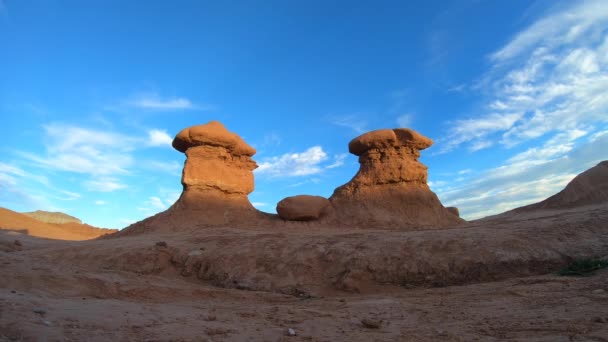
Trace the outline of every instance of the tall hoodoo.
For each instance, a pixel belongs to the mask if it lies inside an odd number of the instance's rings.
[[[359,225],[395,227],[446,227],[463,221],[447,210],[427,185],[427,167],[418,161],[420,151],[431,146],[433,141],[410,129],[404,128],[396,129],[385,129],[368,132],[352,140],[349,144],[349,152],[359,157],[360,168],[357,174],[346,184],[337,188],[330,199],[339,221]]]
[[[185,129],[178,133],[172,143],[173,147],[187,156],[182,175],[182,182],[185,192],[191,191],[217,193],[227,195],[233,195],[246,196],[254,190],[254,180],[253,171],[258,165],[250,158],[257,152],[241,138],[237,135],[228,131],[222,124],[216,121],[212,121],[204,125],[193,126]]]
[[[172,144],[175,149],[186,154],[186,159],[182,175],[183,193],[172,209],[179,210],[189,210],[188,215],[197,214],[199,223],[209,225],[234,223],[243,219],[249,215],[255,215],[257,212],[249,201],[247,195],[254,190],[254,180],[253,171],[258,165],[250,158],[257,152],[237,135],[229,131],[220,123],[216,121],[212,121],[206,124],[194,126],[185,129],[178,133]]]

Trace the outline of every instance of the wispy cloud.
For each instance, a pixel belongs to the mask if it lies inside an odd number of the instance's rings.
[[[94,175],[103,175],[124,174],[128,173],[127,169],[134,163],[130,152],[134,147],[136,139],[121,134],[94,130],[68,125],[52,124],[44,126],[46,154],[40,155],[24,152],[20,154],[40,167],[51,169]]]
[[[344,153],[340,154],[338,154],[334,156],[334,162],[326,167],[327,169],[331,169],[340,167],[340,166],[344,165],[345,161],[348,156],[348,154]]]
[[[97,205],[101,206],[106,204],[106,202],[102,200],[96,200],[94,203]]]
[[[60,190],[59,193],[62,195],[56,197],[61,200],[68,201],[75,200],[81,198],[81,195],[78,193],[73,192],[64,190]]]
[[[331,123],[338,126],[345,127],[349,128],[358,133],[364,133],[367,129],[368,122],[356,115],[348,115],[346,116],[334,117],[331,119]]]
[[[269,158],[259,164],[259,167],[255,170],[256,174],[261,174],[280,177],[291,176],[305,176],[320,173],[323,169],[321,163],[327,160],[328,156],[321,146],[313,146],[303,152],[297,153],[288,153],[280,156]]]
[[[413,121],[413,115],[411,114],[403,114],[398,117],[397,118],[397,123],[398,127],[404,128],[411,127],[411,125]]]
[[[476,150],[490,146],[496,142],[508,147],[549,134],[587,129],[598,122],[608,122],[608,97],[604,95],[608,87],[608,37],[605,30],[608,25],[608,8],[604,0],[571,2],[567,8],[561,8],[540,19],[518,34],[502,48],[490,55],[491,69],[479,82],[477,88],[486,90],[488,94],[485,110],[487,114],[450,122],[450,133],[439,142],[443,147],[442,152],[446,152],[464,144],[469,144],[469,149]]]
[[[168,191],[161,189],[159,196],[149,196],[147,200],[143,204],[143,205],[137,208],[138,210],[146,215],[150,215],[166,210],[169,206],[173,205],[179,196],[180,195],[172,191]]]
[[[162,98],[158,95],[154,94],[149,94],[145,95],[140,95],[131,100],[127,102],[131,106],[143,109],[152,110],[186,110],[199,109],[191,100],[183,97],[174,97]]]
[[[111,192],[122,189],[127,188],[127,185],[122,183],[117,179],[112,177],[100,177],[102,178],[93,179],[85,182],[84,184],[89,191],[106,192]]]
[[[153,146],[171,146],[173,139],[165,130],[153,129],[148,131],[148,145]]]

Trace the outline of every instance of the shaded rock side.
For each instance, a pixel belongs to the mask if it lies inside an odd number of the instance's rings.
[[[459,209],[456,207],[447,207],[446,209],[453,214],[459,217],[460,217]]]
[[[319,219],[322,216],[327,213],[331,206],[329,200],[321,196],[300,195],[296,196],[288,197],[278,202],[276,209],[279,217],[285,220],[300,221],[310,221]]]
[[[405,229],[420,227],[434,227],[439,228],[464,222],[444,207],[427,185],[427,167],[419,162],[420,151],[432,145],[432,140],[410,129],[400,128],[378,130],[366,133],[352,140],[349,144],[349,152],[359,156],[360,169],[350,181],[336,189],[330,199],[338,221],[343,223],[373,227],[397,227]]]

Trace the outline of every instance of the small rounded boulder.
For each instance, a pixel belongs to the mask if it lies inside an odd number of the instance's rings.
[[[328,199],[320,196],[302,195],[288,197],[278,202],[276,209],[279,217],[285,220],[296,221],[307,221],[316,220],[323,216],[331,205]]]

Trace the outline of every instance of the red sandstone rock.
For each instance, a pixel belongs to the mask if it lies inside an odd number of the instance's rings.
[[[276,209],[279,216],[280,217],[285,220],[306,221],[319,219],[330,207],[330,203],[328,199],[320,196],[299,195],[297,196],[288,197],[278,202]]]
[[[227,148],[232,155],[241,155],[252,156],[256,153],[255,149],[245,143],[245,141],[237,135],[228,131],[219,121],[212,121],[203,125],[198,125],[186,128],[179,132],[171,145],[180,152],[185,152],[188,148],[196,146],[210,146]]]
[[[400,128],[378,130],[366,133],[352,140],[349,144],[349,152],[359,156],[360,169],[357,174],[346,184],[337,188],[330,199],[335,211],[338,222],[373,227],[400,227],[406,229],[421,227],[443,227],[460,223],[462,220],[452,214],[442,205],[437,197],[427,185],[427,167],[419,162],[420,151],[432,145],[432,140],[410,129]]]

